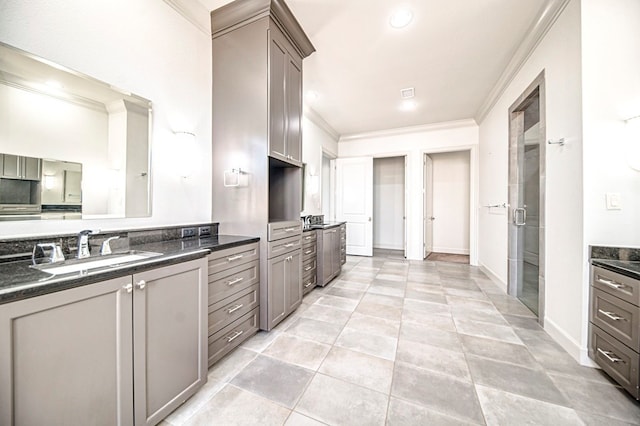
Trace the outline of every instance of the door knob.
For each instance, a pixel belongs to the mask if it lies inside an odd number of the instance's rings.
[[[372,218],[370,217],[368,217],[368,221],[371,222],[372,220]]]

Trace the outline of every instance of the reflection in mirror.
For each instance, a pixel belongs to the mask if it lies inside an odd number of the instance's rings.
[[[138,217],[150,216],[150,164],[149,145],[151,118],[151,103],[146,99],[124,92],[104,83],[7,45],[0,43],[0,152],[10,159],[8,165],[0,164],[5,195],[9,194],[9,187],[29,187],[38,194],[28,200],[28,209],[0,212],[3,220]],[[4,168],[8,171],[13,167],[14,159],[31,159],[39,162],[38,178],[32,178],[27,186],[23,177],[7,177]],[[51,158],[65,161],[40,160]],[[7,184],[8,179],[16,180]]]

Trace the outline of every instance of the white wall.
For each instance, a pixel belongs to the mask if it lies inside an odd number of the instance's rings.
[[[0,41],[45,58],[151,100],[153,105],[151,153],[153,197],[152,216],[148,218],[77,221],[48,221],[0,222],[0,238],[63,232],[73,232],[87,228],[104,230],[203,222],[211,220],[211,36],[185,19],[164,2],[157,0],[91,2],[80,0],[53,2],[42,0],[8,0],[0,5]],[[179,153],[173,141],[173,131],[188,131],[196,134],[198,151],[192,158],[192,174],[187,180],[175,173],[175,159]],[[203,19],[207,20],[207,11],[202,7]]]
[[[405,184],[405,157],[390,157],[388,158],[376,158],[373,162],[373,248],[404,250],[404,212],[405,202],[404,198]]]
[[[548,145],[546,156],[546,210],[541,213],[546,215],[546,295],[545,329],[576,358],[580,358],[586,343],[583,338],[586,287],[583,278],[585,243],[583,238],[582,145],[582,102],[580,22],[580,1],[573,0],[568,5],[506,89],[480,125],[480,204],[507,203],[508,171],[508,109],[534,79],[544,70],[546,83],[546,139],[566,138],[566,146]],[[480,208],[479,262],[506,284],[507,280],[507,217],[504,209]]]
[[[588,245],[597,245],[632,247],[640,247],[640,172],[627,167],[627,161],[634,154],[631,145],[635,145],[635,161],[640,158],[640,131],[625,123],[625,119],[640,115],[640,2],[636,0],[582,0],[582,35],[584,167],[584,235],[583,258],[588,259]],[[583,290],[582,333],[582,344],[586,345],[588,329],[588,298],[589,268],[586,259],[583,263],[582,286]],[[617,193],[621,195],[622,210],[606,210],[605,203],[605,193]]]
[[[433,209],[435,220],[433,224],[433,251],[440,253],[469,254],[470,220],[470,157],[468,151],[429,154],[433,161]]]
[[[318,124],[319,118],[312,112],[305,110],[305,114],[303,117],[303,131],[302,135],[303,141],[303,162],[306,163],[305,189],[304,194],[305,198],[303,215],[307,215],[311,214],[316,215],[323,214],[323,191],[325,190],[326,180],[322,162],[323,152],[328,153],[333,156],[337,155],[337,138],[331,134],[322,126]]]
[[[585,244],[640,247],[640,173],[627,166],[627,159],[631,154],[628,143],[640,145],[640,134],[634,133],[624,120],[631,117],[640,115],[640,2],[636,0],[582,0],[582,14],[583,60],[584,166]],[[622,201],[622,210],[606,210],[605,205],[605,193],[620,193]]]
[[[407,156],[407,179],[406,183],[407,203],[407,258],[417,260],[423,259],[423,200],[422,196],[423,176],[423,160],[425,151],[429,153],[470,149],[474,152],[478,142],[478,128],[473,120],[463,122],[447,123],[437,126],[429,126],[390,133],[385,132],[362,135],[355,139],[351,139],[338,142],[339,158],[348,157],[371,156],[376,157]],[[472,155],[471,173],[473,178],[475,171],[474,156]],[[472,263],[474,261],[472,252]]]

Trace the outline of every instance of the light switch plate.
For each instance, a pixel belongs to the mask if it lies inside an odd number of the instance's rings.
[[[620,210],[622,209],[621,202],[621,197],[620,193],[607,193],[605,194],[606,202],[606,206],[607,210]]]

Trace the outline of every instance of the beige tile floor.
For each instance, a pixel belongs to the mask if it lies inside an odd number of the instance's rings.
[[[580,366],[540,328],[529,310],[517,300],[507,295],[476,268],[468,265],[440,262],[407,261],[392,253],[379,252],[372,258],[349,257],[341,275],[326,288],[318,288],[305,298],[301,307],[272,332],[260,332],[210,369],[207,385],[162,422],[163,426],[200,425],[445,425],[477,424],[500,425],[617,425],[640,424],[640,405],[598,370]]]

